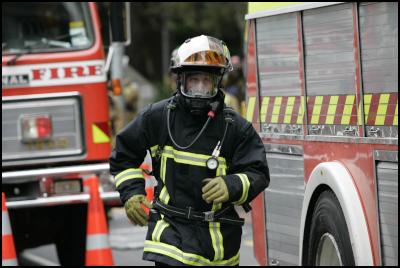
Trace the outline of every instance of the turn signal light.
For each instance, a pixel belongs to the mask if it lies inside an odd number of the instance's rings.
[[[49,139],[52,135],[52,121],[50,115],[44,114],[40,115],[23,115],[20,119],[21,124],[22,140],[25,141],[38,141],[45,140]]]

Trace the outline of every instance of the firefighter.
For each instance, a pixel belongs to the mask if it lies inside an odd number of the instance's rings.
[[[222,41],[212,37],[202,35],[186,40],[178,49],[175,63],[172,69],[177,75],[178,91],[170,98],[148,106],[117,135],[115,147],[110,158],[110,169],[128,217],[133,224],[148,225],[148,230],[144,246],[143,260],[154,261],[156,265],[238,265],[243,219],[239,217],[234,205],[242,205],[246,210],[250,209],[249,202],[269,185],[269,173],[263,144],[252,125],[235,112],[224,105],[224,95],[220,88],[223,74],[232,70],[228,48]],[[155,192],[155,200],[151,203],[145,198],[145,182],[142,171],[139,167],[146,154],[146,149],[152,153],[153,173],[158,182]],[[149,216],[144,212],[143,207],[151,208]]]

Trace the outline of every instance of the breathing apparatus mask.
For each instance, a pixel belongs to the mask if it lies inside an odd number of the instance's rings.
[[[171,62],[171,71],[177,73],[178,77],[177,81],[179,100],[183,105],[187,111],[194,115],[205,115],[210,109],[210,104],[216,101],[223,102],[223,93],[219,89],[221,86],[222,78],[225,73],[233,69],[230,57],[229,51],[224,42],[215,38],[208,36],[203,35],[186,40],[179,48],[174,58]]]

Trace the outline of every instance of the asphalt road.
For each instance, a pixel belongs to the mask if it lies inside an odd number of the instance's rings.
[[[109,237],[115,265],[122,266],[154,266],[154,263],[142,260],[143,245],[147,229],[146,227],[141,227],[133,226],[126,217],[123,208],[115,208],[111,210],[110,231],[110,235]],[[241,250],[240,253],[241,257],[240,262],[240,266],[258,266],[258,264],[254,257],[253,250],[253,240],[251,222],[251,217],[250,213],[246,214],[241,212],[241,216],[247,219],[243,229]],[[36,264],[47,265],[59,265],[59,264],[54,245],[47,245],[33,249],[25,250],[23,254],[26,261],[25,265],[32,265]]]

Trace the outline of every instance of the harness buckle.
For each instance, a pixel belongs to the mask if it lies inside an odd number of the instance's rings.
[[[187,219],[191,219],[191,211],[192,207],[189,206],[188,208],[187,215],[186,214]]]
[[[214,211],[206,211],[208,212],[204,212],[204,220],[207,221],[214,221]]]

